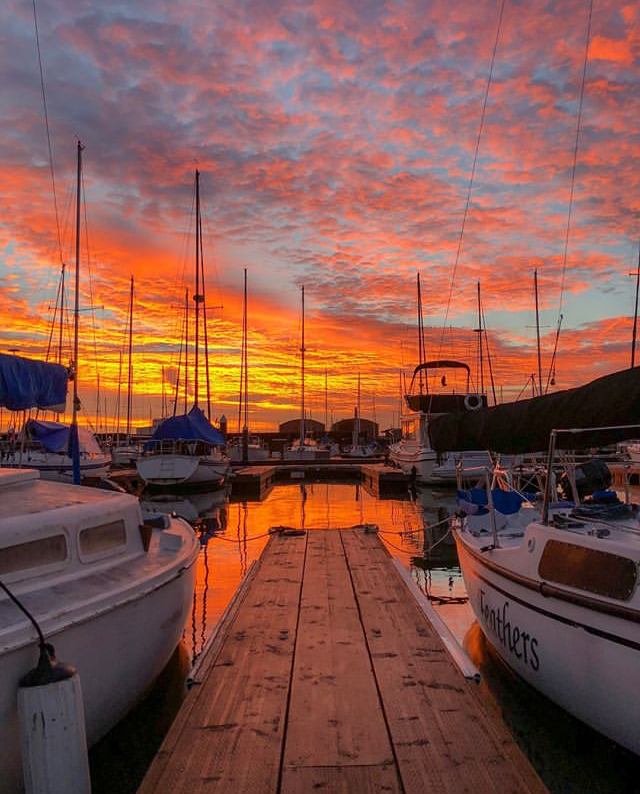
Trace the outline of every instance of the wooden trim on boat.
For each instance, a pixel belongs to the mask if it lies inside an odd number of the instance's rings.
[[[487,568],[498,574],[504,578],[530,590],[537,592],[544,597],[550,597],[605,614],[613,616],[636,623],[640,623],[640,611],[625,606],[602,601],[579,593],[575,593],[545,582],[536,580],[514,572],[488,559],[457,537],[458,533],[455,529],[453,533],[456,542],[462,543],[466,552]]]

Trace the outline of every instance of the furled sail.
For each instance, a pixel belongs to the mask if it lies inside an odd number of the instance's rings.
[[[61,365],[4,354],[0,354],[0,406],[12,410],[22,410],[37,408],[60,412],[65,411],[68,377],[68,369]]]
[[[593,432],[563,433],[559,435],[556,446],[567,449],[580,449],[611,444],[627,439],[640,437],[640,366],[601,377],[583,386],[516,402],[504,404],[471,412],[446,414],[430,421],[428,429],[431,446],[437,452],[487,449],[500,453],[531,453],[547,450],[551,430],[637,425],[633,428]]]

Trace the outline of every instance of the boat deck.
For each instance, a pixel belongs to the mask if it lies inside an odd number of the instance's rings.
[[[497,715],[477,697],[476,684],[463,678],[376,534],[358,528],[346,530],[311,530],[303,534],[273,536],[221,625],[196,674],[196,681],[140,788],[138,794],[287,794],[315,792],[353,794],[448,792],[518,793],[547,791]]]

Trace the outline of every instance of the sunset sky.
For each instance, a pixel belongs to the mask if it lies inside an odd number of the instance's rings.
[[[532,270],[539,272],[545,376],[557,325],[577,119],[589,10],[589,0],[506,0],[461,254],[452,277],[500,7],[496,0],[359,0],[169,2],[36,0],[64,261],[73,280],[73,203],[76,140],[83,141],[87,232],[83,231],[80,387],[84,420],[96,421],[96,371],[100,373],[100,413],[114,416],[119,353],[123,349],[130,275],[135,275],[134,408],[137,425],[161,414],[162,366],[167,394],[175,380],[185,286],[191,286],[193,266],[193,172],[197,164],[201,178],[214,417],[225,413],[236,430],[241,336],[243,268],[248,268],[251,425],[266,430],[299,414],[300,286],[305,284],[308,390],[312,416],[324,422],[324,380],[327,367],[330,414],[337,420],[353,413],[358,371],[362,382],[362,413],[387,428],[397,416],[400,367],[409,375],[417,362],[415,280],[422,277],[428,357],[462,358],[475,368],[476,282],[480,279],[496,382],[506,400],[518,396],[536,365]],[[633,302],[640,233],[640,4],[594,0],[555,386],[564,389],[629,365]],[[0,137],[0,309],[2,350],[43,357],[61,269],[31,1],[6,0],[0,11],[1,130]]]

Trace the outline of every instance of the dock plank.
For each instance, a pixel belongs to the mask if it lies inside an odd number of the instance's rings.
[[[170,733],[162,750],[166,750],[161,777],[156,774],[152,765],[139,794],[203,794],[207,792],[251,792],[255,794],[273,794],[277,789],[284,729],[307,536],[271,538],[260,567],[239,611],[230,626],[226,640],[201,684],[190,691],[187,701],[193,696],[194,703],[187,702],[188,717],[179,724],[179,731]]]
[[[314,791],[323,794],[393,794],[400,791],[395,763],[390,765],[321,767],[286,767],[283,773],[281,792],[288,794],[309,794]],[[424,792],[429,790],[425,787]]]
[[[342,537],[366,636],[404,788],[405,794],[423,794],[427,780],[430,792],[456,793],[467,792],[513,794],[547,791],[506,729],[488,710],[480,709],[470,685],[453,665],[440,639],[422,614],[403,581],[390,563],[390,555],[375,535],[343,530]]]
[[[390,766],[394,763],[392,750],[368,655],[340,535],[332,531],[311,531],[309,535],[304,575],[284,757],[284,767]],[[301,774],[299,768],[297,774],[284,777],[300,780]],[[390,791],[400,791],[397,782]]]

